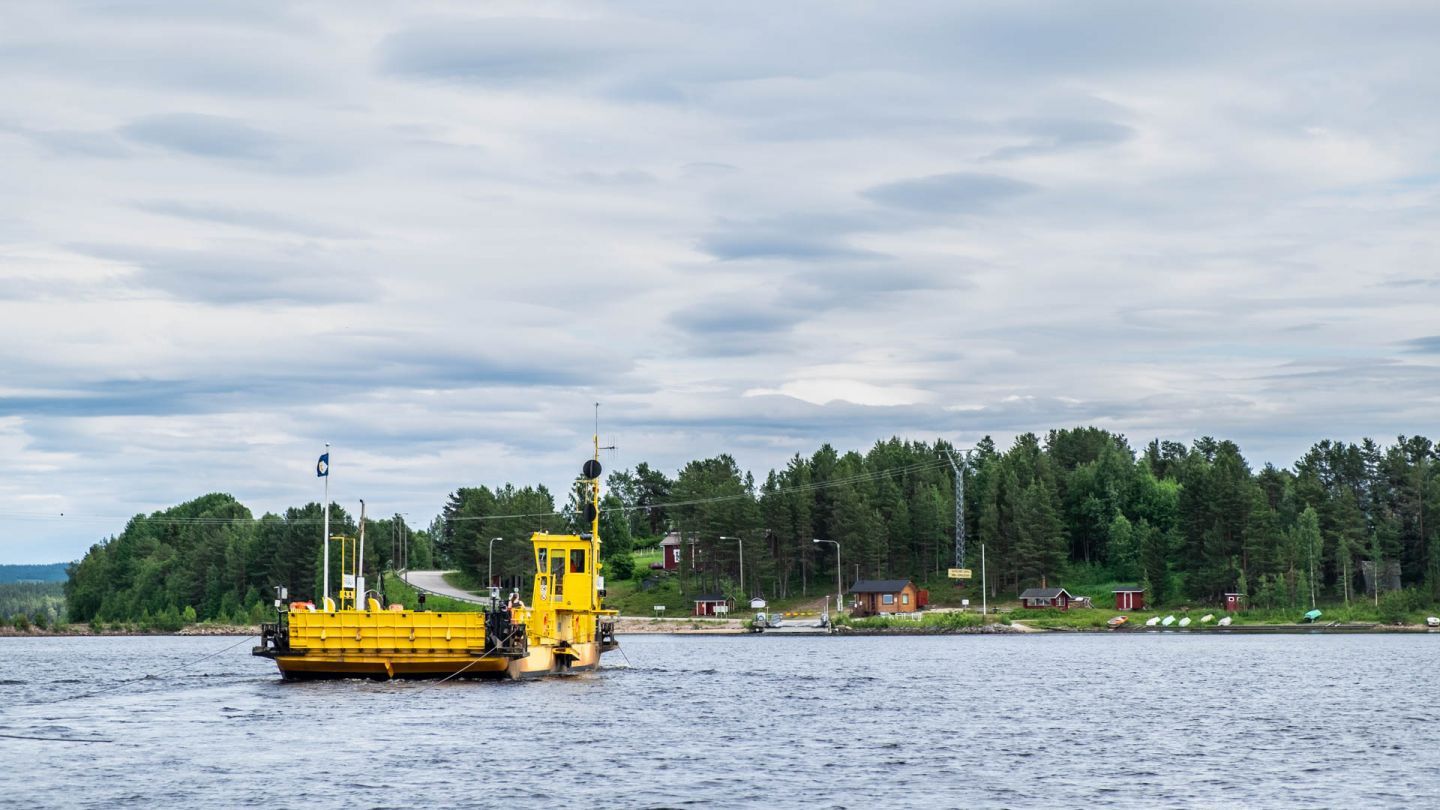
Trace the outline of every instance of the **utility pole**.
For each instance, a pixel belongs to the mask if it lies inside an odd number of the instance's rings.
[[[968,462],[968,455],[970,450],[962,450],[965,459],[958,464],[953,452],[947,452],[946,456],[954,473],[954,510],[955,532],[955,567],[963,569],[966,549],[966,531],[964,517],[964,467]]]
[[[988,584],[986,576],[985,549],[984,543],[982,542],[981,547],[982,587],[982,624],[988,622]]]

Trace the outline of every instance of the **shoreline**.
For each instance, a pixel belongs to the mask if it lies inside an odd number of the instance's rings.
[[[1440,629],[1415,624],[1399,625],[1369,624],[1333,625],[1277,624],[1234,625],[1227,627],[1132,627],[1121,629],[1101,627],[1036,627],[1020,621],[1009,624],[995,623],[977,627],[941,628],[894,626],[880,628],[839,626],[833,632],[822,628],[782,628],[755,634],[741,620],[687,619],[666,619],[619,617],[615,634],[624,636],[669,635],[861,636],[1029,635],[1062,633],[1079,634],[1262,635],[1347,635],[1440,634]],[[158,636],[198,637],[242,637],[259,635],[259,626],[229,625],[194,625],[174,631],[143,631],[135,629],[105,629],[95,633],[86,625],[67,625],[61,628],[17,630],[8,626],[0,626],[0,638],[83,637],[135,637]]]

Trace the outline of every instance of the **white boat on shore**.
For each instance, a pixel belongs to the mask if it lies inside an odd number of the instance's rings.
[[[1221,618],[1217,624],[1222,627],[1229,627],[1232,623],[1232,617],[1226,616]]]
[[[1207,614],[1201,618],[1200,621],[1201,624],[1205,624],[1210,622],[1214,620],[1213,614]]]
[[[1176,622],[1176,618],[1172,615],[1168,615],[1161,621],[1161,625],[1165,627],[1169,627]]]
[[[1435,628],[1440,627],[1440,617],[1432,616],[1426,618],[1426,623],[1428,627]]]
[[[1187,616],[1180,619],[1178,623],[1178,627],[1188,627],[1192,622],[1191,618]]]
[[[1155,626],[1160,623],[1161,619],[1162,618],[1158,616],[1154,616],[1147,620],[1145,623],[1146,626],[1151,627]]]

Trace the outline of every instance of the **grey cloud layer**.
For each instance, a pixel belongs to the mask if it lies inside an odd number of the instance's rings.
[[[1429,101],[1440,88],[1440,11],[1418,4],[1173,5],[1025,3],[779,4],[323,5],[46,3],[7,8],[0,44],[7,107],[0,115],[0,342],[0,500],[18,512],[128,514],[219,489],[271,510],[318,497],[309,466],[321,442],[335,442],[337,493],[428,520],[455,485],[540,480],[562,490],[588,443],[589,408],[597,401],[620,462],[673,465],[726,450],[759,472],[823,441],[854,448],[891,434],[962,441],[1090,422],[1143,439],[1231,436],[1257,460],[1289,463],[1312,439],[1431,432],[1440,394],[1435,256],[1440,254],[1440,115]],[[0,509],[0,562],[75,557],[105,526],[13,522]]]

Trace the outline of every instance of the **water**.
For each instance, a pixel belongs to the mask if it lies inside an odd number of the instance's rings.
[[[630,636],[621,639],[632,666],[614,652],[601,673],[529,682],[280,682],[271,662],[249,656],[249,642],[180,672],[78,700],[34,706],[184,664],[240,641],[234,638],[0,638],[0,733],[114,741],[88,744],[0,738],[0,804],[17,806],[354,807],[450,806],[763,807],[1433,806],[1440,801],[1440,635],[1364,636],[1047,635],[901,638]]]

